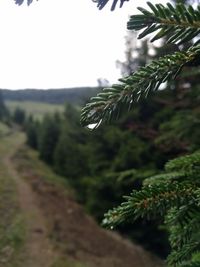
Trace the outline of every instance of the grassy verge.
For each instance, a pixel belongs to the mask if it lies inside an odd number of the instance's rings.
[[[26,253],[27,233],[25,217],[19,207],[17,187],[8,169],[9,165],[6,162],[7,157],[12,157],[20,175],[25,178],[23,175],[23,170],[31,170],[43,180],[53,185],[60,186],[62,190],[66,191],[66,194],[71,195],[72,193],[66,179],[57,175],[45,164],[38,159],[38,153],[24,145],[23,145],[25,138],[23,134],[18,132],[12,132],[12,134],[0,138],[0,156],[2,160],[0,162],[0,267],[30,267],[23,264],[27,259]],[[56,259],[54,263],[51,267],[88,267],[86,265],[70,259],[65,253],[57,251],[56,255]]]
[[[21,213],[18,205],[17,196],[16,186],[9,174],[7,168],[4,163],[4,159],[10,151],[12,146],[10,146],[10,136],[2,138],[0,138],[0,156],[2,160],[0,162],[0,266],[7,267],[16,267],[21,266],[22,259],[21,254],[24,244],[26,237],[26,232],[25,225],[22,213]]]
[[[51,168],[43,162],[39,160],[38,156],[38,152],[31,149],[28,146],[24,145],[17,152],[14,157],[14,161],[19,172],[19,173],[23,173],[23,170],[30,170],[34,174],[40,177],[44,181],[54,185],[60,186],[68,192],[73,192],[69,185],[69,184],[66,178],[60,176],[53,172]]]
[[[10,133],[10,128],[6,125],[4,123],[0,122],[0,138]]]
[[[38,177],[39,176],[41,180],[45,181],[47,183],[57,187],[57,188],[61,187],[62,193],[63,191],[68,195],[73,195],[73,191],[70,187],[67,181],[64,177],[59,176],[53,172],[51,168],[41,161],[39,160],[37,152],[24,145],[18,150],[13,159],[16,167],[18,171],[24,178],[25,179],[29,179],[29,175],[37,176]],[[87,267],[89,266],[85,264],[74,260],[69,260],[69,257],[63,253],[66,244],[62,244],[61,247],[62,253],[60,250],[60,256],[58,256],[54,263],[51,267]],[[51,242],[55,242],[52,237],[51,238]],[[26,174],[28,169],[30,173]]]

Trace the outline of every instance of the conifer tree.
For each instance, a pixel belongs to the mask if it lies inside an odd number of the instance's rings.
[[[8,111],[4,103],[2,92],[0,90],[0,120],[6,119],[4,118],[7,117],[8,113]]]
[[[150,34],[153,35],[151,42],[164,37],[169,44],[175,44],[179,50],[171,54],[165,55],[125,77],[120,79],[118,83],[108,88],[104,88],[96,97],[92,97],[89,103],[83,108],[81,118],[81,125],[86,126],[93,124],[96,128],[103,123],[109,123],[114,119],[119,118],[120,114],[133,107],[135,103],[152,92],[158,90],[161,84],[176,79],[183,69],[188,66],[193,66],[192,71],[196,70],[200,60],[200,46],[198,36],[200,32],[200,8],[199,4],[195,9],[192,5],[180,3],[173,5],[169,3],[165,5],[147,2],[149,9],[139,8],[140,14],[132,15],[129,19],[127,26],[128,30],[140,31],[138,38],[141,39]],[[150,218],[160,216],[164,218],[166,226],[169,232],[169,238],[172,250],[167,260],[169,266],[195,267],[200,266],[200,233],[199,229],[200,225],[200,151],[196,151],[195,153],[172,160],[166,163],[164,172],[157,175],[146,179],[140,191],[134,190],[130,196],[126,196],[124,202],[118,207],[108,212],[105,216],[104,225],[112,228],[119,224],[129,222],[134,222],[137,218],[142,217]],[[98,0],[97,3],[98,8],[102,9],[110,0]],[[111,9],[114,10],[118,1],[112,0],[112,5]],[[122,6],[125,1],[121,0],[119,5]],[[189,41],[189,47],[185,46]]]
[[[53,160],[53,154],[55,150],[59,134],[60,130],[60,124],[56,117],[56,114],[52,115],[54,116],[46,115],[44,116],[42,127],[39,127],[38,138],[38,145],[39,155],[42,160],[49,164],[52,164]]]
[[[18,107],[14,110],[13,115],[13,121],[18,124],[21,125],[23,125],[25,121],[26,115],[24,110]]]

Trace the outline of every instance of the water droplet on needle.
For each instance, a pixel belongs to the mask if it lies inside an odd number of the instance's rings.
[[[102,122],[102,118],[98,123],[93,123],[86,126],[86,128],[90,129],[88,130],[93,130],[98,128]]]

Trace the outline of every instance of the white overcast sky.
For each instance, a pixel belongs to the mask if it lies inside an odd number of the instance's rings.
[[[91,0],[40,0],[27,7],[28,5],[16,6],[13,0],[0,0],[0,88],[16,89],[31,88],[62,88],[82,86],[97,86],[97,78],[106,78],[112,83],[117,81],[120,76],[120,71],[116,67],[116,60],[123,60],[124,52],[124,37],[126,34],[126,24],[129,15],[136,13],[136,6],[145,6],[145,1],[132,0],[124,3],[124,7],[113,12],[110,12],[110,5],[106,6],[101,12]]]

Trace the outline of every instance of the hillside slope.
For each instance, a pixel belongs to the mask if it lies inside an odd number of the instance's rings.
[[[15,186],[15,192],[17,196],[19,208],[23,214],[26,231],[24,239],[24,244],[20,251],[21,259],[18,265],[16,264],[6,265],[4,262],[3,266],[15,266],[19,267],[30,266],[38,267],[42,266],[53,267],[128,267],[159,267],[163,265],[159,260],[143,250],[141,247],[134,245],[128,241],[123,239],[117,234],[100,228],[94,220],[84,212],[83,208],[76,203],[70,189],[67,190],[66,181],[52,173],[48,167],[38,160],[36,154],[23,145],[24,139],[23,135],[18,132],[13,132],[3,138],[0,142],[6,144],[0,152],[3,159],[2,163],[9,174],[10,180]],[[33,250],[34,246],[37,251],[34,255]],[[14,151],[16,155],[13,157]],[[41,248],[42,244],[45,247]]]

